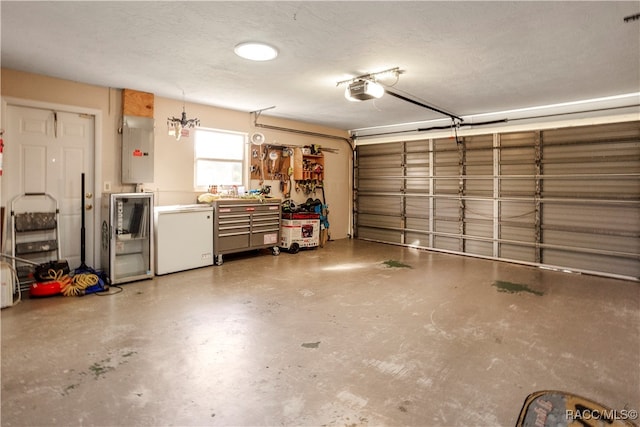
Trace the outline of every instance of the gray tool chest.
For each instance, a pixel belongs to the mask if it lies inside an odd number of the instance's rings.
[[[278,246],[280,239],[280,207],[281,201],[277,199],[221,199],[214,202],[214,233],[213,237],[214,261],[215,265],[222,265],[223,261],[222,256],[226,254],[241,252],[255,249],[270,248],[273,255],[278,255],[280,251]]]

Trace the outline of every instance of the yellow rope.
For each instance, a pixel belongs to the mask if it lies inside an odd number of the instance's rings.
[[[81,273],[73,276],[73,277],[62,289],[63,295],[68,296],[76,296],[83,295],[86,288],[94,285],[98,283],[98,276],[94,274],[88,273]]]
[[[88,273],[80,273],[82,274],[77,274],[73,276],[73,282],[78,286],[82,286],[83,289],[98,284],[99,280],[98,276],[96,274]]]
[[[61,291],[65,296],[69,296],[71,295],[69,290],[71,286],[71,279],[69,275],[64,275],[59,281],[61,287]]]
[[[44,279],[47,279],[53,281],[57,281],[61,280],[64,275],[64,274],[63,270],[57,270],[49,269],[46,276],[43,276]]]
[[[82,273],[76,274],[72,277],[64,274],[63,270],[57,270],[49,269],[46,276],[42,278],[54,281],[58,281],[61,286],[61,291],[64,296],[79,296],[84,294],[85,289],[99,283],[99,279],[97,275],[92,273]]]

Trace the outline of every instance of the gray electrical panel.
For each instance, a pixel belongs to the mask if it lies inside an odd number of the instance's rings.
[[[122,184],[137,184],[154,182],[154,119],[143,117],[123,115],[122,142]]]

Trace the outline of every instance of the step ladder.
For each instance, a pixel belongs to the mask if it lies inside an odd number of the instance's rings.
[[[14,198],[11,203],[12,259],[14,269],[17,274],[20,289],[26,291],[34,280],[35,265],[61,259],[59,220],[59,209],[57,200],[48,193],[25,193]]]

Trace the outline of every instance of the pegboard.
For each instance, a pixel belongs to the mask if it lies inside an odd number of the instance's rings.
[[[264,144],[260,145],[251,144],[251,179],[260,180],[271,180],[288,181],[291,173],[293,150],[288,147],[269,145]]]

